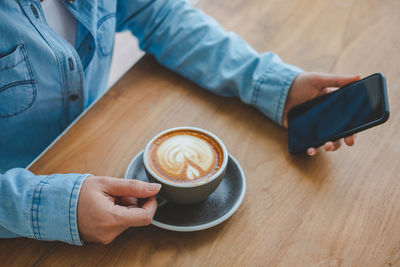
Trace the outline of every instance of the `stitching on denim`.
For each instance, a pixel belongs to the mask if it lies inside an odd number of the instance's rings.
[[[56,58],[61,68],[62,86],[62,93],[63,95],[62,102],[64,114],[64,121],[65,125],[67,125],[69,121],[69,107],[68,103],[65,102],[67,101],[66,98],[68,97],[66,85],[65,69],[63,63],[59,54],[56,50],[55,52]]]
[[[272,66],[267,66],[267,67],[264,73],[260,75],[260,76],[257,80],[253,95],[252,101],[253,105],[257,105],[257,101],[261,90],[261,86],[267,78],[268,75],[271,71]]]
[[[77,51],[78,50],[72,50],[73,56],[76,62],[77,70],[78,73],[80,78],[80,90],[82,97],[80,97],[80,102],[82,111],[84,108],[84,89],[83,91],[84,84],[83,86],[84,80],[84,76],[83,78],[84,73],[82,72],[84,72],[82,64],[83,64],[81,60]]]
[[[252,102],[252,104],[256,105],[257,103],[257,99],[259,95],[260,88],[264,78],[261,76],[257,79],[253,94],[251,102]]]
[[[279,103],[277,107],[276,117],[276,121],[280,124],[283,123],[279,119],[280,108],[281,106],[283,111],[283,109],[284,104],[285,104],[283,100],[283,96],[284,92],[288,92],[290,88],[286,89],[288,90],[281,90],[280,98],[279,99]],[[291,80],[293,80],[293,79],[292,75],[287,75],[286,79],[283,82],[283,88],[287,88],[288,87]]]
[[[18,65],[25,60],[25,58],[21,58],[18,62],[12,65],[8,66],[5,67],[0,69],[0,71],[7,70],[13,68]]]
[[[18,81],[10,83],[2,87],[0,87],[0,93],[12,87],[14,87],[20,85],[28,84],[32,84],[35,82],[32,80],[26,80],[24,81]]]
[[[72,230],[71,219],[71,207],[72,197],[75,190],[76,185],[81,178],[83,176],[79,176],[76,180],[71,191],[69,203],[69,225],[70,233],[72,241],[74,244],[75,245],[76,245],[75,240],[73,236]]]
[[[35,224],[34,222],[35,220],[33,216],[34,212],[34,208],[36,199],[37,190],[40,185],[40,183],[38,183],[33,193],[33,196],[31,206],[31,225],[33,234],[35,239],[37,239],[37,236],[35,230]]]
[[[116,13],[111,13],[109,14],[104,16],[98,21],[97,26],[97,27],[101,27],[100,26],[103,22],[109,18],[117,16],[116,15]]]
[[[49,178],[51,177],[47,177],[45,178],[39,182],[34,191],[31,207],[31,223],[33,234],[35,239],[41,239],[39,224],[39,220],[38,216],[40,203],[41,192],[44,185],[45,184],[47,184],[47,180],[51,179]],[[36,231],[35,229],[35,225],[37,229]]]
[[[23,61],[24,61],[26,56],[24,52],[23,54],[23,57],[17,61],[17,62],[12,65],[5,65],[4,68],[0,68],[0,71],[7,70],[16,66],[22,62]],[[17,46],[12,52],[8,54],[1,58],[4,58],[8,56],[12,55],[18,51],[20,48],[23,52],[24,48],[24,46],[22,42],[21,44],[17,45]]]
[[[42,181],[41,182],[41,188],[40,186],[38,201],[36,213],[37,223],[37,227],[39,239],[42,239],[40,232],[39,217],[39,209],[41,200],[41,196],[42,192],[44,186],[48,184],[48,182],[47,181],[52,177],[50,176],[49,176]]]
[[[77,63],[78,71],[80,79],[80,89],[82,97],[80,97],[81,107],[82,111],[84,108],[84,72],[82,64],[83,64],[81,60],[80,61],[79,56],[78,54],[74,52],[74,56]]]
[[[23,11],[28,18],[31,24],[37,31],[46,43],[50,45],[48,41],[43,35],[41,31],[41,29],[40,31],[37,22],[36,24],[37,19],[32,16],[34,15],[30,12],[30,8],[27,2],[27,1],[18,0],[20,6]]]
[[[29,105],[23,109],[13,113],[5,115],[1,115],[0,113],[0,118],[8,118],[19,114],[25,111],[31,107],[34,103],[36,98],[36,92],[34,91],[32,99]],[[34,84],[34,82],[32,85],[33,88]]]
[[[25,48],[24,44],[22,44],[22,49],[24,56],[25,62],[27,66],[28,70],[30,76],[33,81],[33,85],[32,83],[33,89],[33,98],[30,104],[27,108],[27,109],[31,107],[35,102],[37,97],[37,90],[36,86],[34,72],[33,74],[31,63],[30,64],[28,53],[26,49]]]
[[[37,93],[35,89],[35,85],[34,81],[31,83],[25,83],[26,84],[31,84],[32,89],[33,93],[31,93],[31,99],[29,105],[28,105],[24,108],[13,113],[7,114],[0,114],[0,118],[8,118],[19,114],[25,111],[31,107],[34,103],[36,99]],[[23,83],[24,84],[15,85],[13,86],[18,86],[23,85],[25,84]]]
[[[283,94],[285,90],[283,89],[281,91],[279,100],[276,112],[275,119],[280,125],[282,123],[279,120],[279,111],[281,105],[282,105],[281,101],[282,103]],[[283,88],[285,88],[286,86],[286,80],[283,84]]]
[[[26,49],[25,48],[24,44],[22,44],[22,54],[23,52],[25,62],[28,69],[28,70],[31,80],[35,81],[34,72],[33,74],[32,68],[30,63],[28,54]],[[36,85],[35,88],[36,90]]]
[[[21,46],[21,50],[23,55],[23,60],[25,61],[26,67],[28,71],[30,79],[31,82],[27,83],[17,84],[13,85],[16,86],[26,84],[31,84],[33,92],[31,94],[31,99],[29,105],[21,110],[18,111],[10,114],[4,115],[0,115],[0,118],[6,118],[14,116],[23,112],[28,109],[35,103],[37,96],[37,90],[33,72],[32,69],[28,56],[27,52],[23,43],[19,46]],[[0,92],[5,90],[11,87],[3,88],[0,88]]]
[[[40,185],[41,185],[38,193],[38,198],[37,198],[38,200],[36,212],[37,229],[38,236],[41,241],[42,238],[40,233],[39,216],[39,210],[41,199],[41,195],[44,184],[43,180],[42,182],[41,180]]]
[[[103,39],[104,31],[102,30],[100,30],[100,28],[103,24],[105,22],[109,19],[113,18],[115,17],[115,13],[111,13],[101,18],[97,24],[98,35],[98,39],[102,41],[104,41]],[[109,50],[111,51],[106,51],[105,45],[103,43],[105,42],[101,42],[99,41],[98,45],[100,49],[99,50],[103,56],[108,56],[111,52],[112,49]]]

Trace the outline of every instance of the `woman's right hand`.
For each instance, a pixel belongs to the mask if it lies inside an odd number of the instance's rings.
[[[287,97],[282,117],[282,123],[285,128],[288,128],[288,121],[287,116],[290,109],[296,106],[314,98],[331,92],[338,89],[338,88],[359,80],[360,76],[356,75],[352,76],[337,75],[312,72],[305,72],[299,74],[295,79],[292,84]],[[331,141],[324,143],[323,148],[327,151],[335,151],[340,148],[342,141],[338,140],[336,141]],[[349,146],[353,146],[355,141],[355,134],[344,138],[344,142]],[[307,153],[310,157],[318,154],[320,148],[308,148]]]
[[[102,177],[92,176],[85,179],[79,195],[77,214],[78,226],[81,239],[87,242],[93,242],[105,244],[109,244],[121,233],[130,227],[137,226],[142,226],[150,224],[157,208],[157,202],[154,196],[159,192],[161,185],[154,183],[147,183],[142,181],[107,177]],[[148,200],[139,208],[137,198],[148,198]]]

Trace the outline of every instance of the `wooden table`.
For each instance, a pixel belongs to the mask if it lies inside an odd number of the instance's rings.
[[[336,73],[367,75],[378,71],[386,74],[391,114],[388,123],[360,134],[354,148],[344,148],[335,153],[324,153],[316,158],[294,157],[287,153],[287,132],[269,120],[254,108],[242,104],[239,100],[219,97],[207,92],[157,64],[153,58],[146,56],[135,66],[58,141],[30,168],[39,175],[60,172],[90,172],[94,174],[122,177],[130,161],[153,135],[166,128],[183,125],[191,125],[208,129],[222,138],[230,151],[241,164],[247,177],[247,192],[242,206],[229,220],[213,228],[199,232],[180,233],[163,230],[153,226],[130,229],[109,245],[87,244],[83,247],[76,247],[58,242],[43,242],[25,239],[0,240],[0,265],[42,265],[63,266],[67,265],[172,266],[215,266],[400,266],[400,120],[399,116],[400,88],[400,2],[375,0],[289,0],[285,1],[263,0],[201,0],[199,7],[214,17],[229,30],[234,30],[259,51],[275,51],[286,61],[306,69]]]

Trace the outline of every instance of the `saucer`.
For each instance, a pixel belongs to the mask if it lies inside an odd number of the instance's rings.
[[[179,205],[168,202],[158,196],[157,199],[159,205],[151,223],[158,227],[169,230],[183,232],[197,231],[209,228],[219,224],[226,220],[235,213],[242,203],[245,194],[246,186],[246,180],[242,168],[233,156],[229,155],[226,173],[217,189],[205,200],[201,203],[190,205]],[[125,174],[125,179],[134,179],[134,177],[139,180],[148,182],[143,163],[143,150],[130,162]]]

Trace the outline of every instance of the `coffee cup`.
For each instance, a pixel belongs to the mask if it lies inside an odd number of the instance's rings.
[[[224,144],[217,136],[206,130],[194,127],[176,127],[161,132],[155,136],[149,141],[144,150],[143,160],[145,171],[150,182],[160,183],[162,187],[159,194],[166,200],[173,203],[187,205],[197,203],[206,199],[217,188],[225,173],[228,160],[228,153]]]

